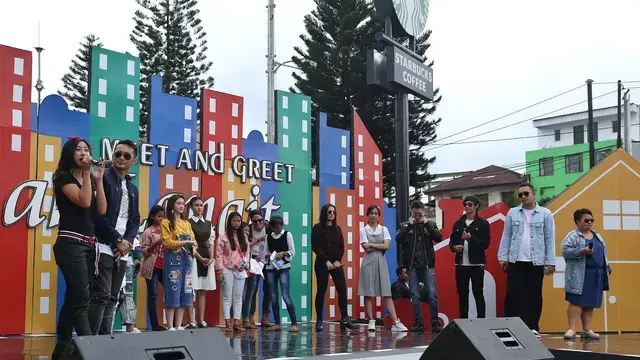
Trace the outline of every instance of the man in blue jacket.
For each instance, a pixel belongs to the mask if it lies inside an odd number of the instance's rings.
[[[135,143],[130,140],[122,140],[115,147],[111,164],[105,171],[103,181],[107,205],[107,213],[102,217],[95,215],[94,222],[99,229],[97,246],[99,251],[98,268],[98,276],[92,279],[91,288],[91,299],[89,309],[89,317],[92,334],[111,334],[112,330],[114,312],[123,279],[125,275],[130,252],[133,248],[134,240],[137,236],[140,221],[138,188],[130,181],[129,170],[136,162],[137,148]],[[141,254],[134,253],[134,258],[140,258]]]
[[[552,213],[547,209],[538,205],[535,200],[535,189],[531,184],[526,183],[519,186],[517,194],[521,202],[520,206],[512,208],[507,215],[498,253],[498,259],[502,267],[507,272],[507,291],[505,299],[505,317],[520,317],[536,336],[539,336],[539,321],[542,309],[542,291],[543,279],[545,275],[552,275],[555,271],[555,225]]]

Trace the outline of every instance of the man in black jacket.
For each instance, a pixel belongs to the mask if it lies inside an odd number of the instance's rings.
[[[480,203],[478,198],[474,196],[467,196],[463,201],[464,210],[465,214],[454,223],[449,245],[452,252],[456,252],[455,261],[455,274],[457,290],[459,297],[459,312],[460,318],[468,318],[469,302],[469,281],[471,281],[473,294],[476,304],[477,318],[485,318],[486,314],[485,300],[483,295],[484,265],[486,261],[485,252],[490,243],[490,225],[486,219],[479,217],[478,210]]]
[[[392,298],[394,301],[402,298],[411,299],[411,294],[410,289],[408,283],[409,282],[406,267],[398,267],[396,270],[397,277],[397,281],[391,285]]]
[[[98,274],[91,282],[91,298],[89,308],[89,317],[92,334],[111,334],[113,323],[113,315],[125,274],[130,250],[134,248],[134,241],[137,237],[140,220],[139,207],[139,196],[137,187],[133,184],[128,174],[130,169],[136,162],[137,148],[134,142],[130,140],[122,140],[115,147],[111,164],[105,171],[103,182],[107,204],[107,213],[103,216],[96,216],[93,222],[98,224],[99,229],[97,246],[100,253],[98,264]]]
[[[407,222],[400,224],[399,230],[396,236],[396,241],[398,245],[399,267],[405,266],[407,270],[415,318],[415,322],[412,331],[416,332],[424,330],[423,316],[421,307],[419,283],[424,283],[429,296],[429,304],[431,316],[432,332],[440,332],[442,328],[439,319],[438,302],[435,272],[435,255],[433,243],[442,242],[442,236],[435,223],[427,220],[424,214],[424,204],[418,200],[411,203],[411,216]]]

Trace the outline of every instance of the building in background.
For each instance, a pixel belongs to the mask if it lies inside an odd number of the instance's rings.
[[[589,170],[589,150],[587,129],[588,117],[587,111],[533,120],[533,126],[537,128],[538,144],[538,149],[526,152],[526,170],[532,184],[537,190],[537,200],[543,205],[566,189]],[[596,153],[596,163],[600,162],[615,150],[617,143],[618,129],[617,106],[593,110],[594,126],[594,137]],[[630,132],[632,140],[639,140],[639,106],[635,104],[630,104]]]
[[[435,198],[435,220],[438,226],[442,226],[444,216],[443,211],[438,209],[438,201],[444,199],[462,199],[467,196],[472,195],[478,197],[480,201],[480,209],[488,207],[497,203],[502,202],[510,206],[517,205],[517,199],[515,193],[516,187],[520,184],[529,180],[526,176],[515,171],[498,166],[492,165],[487,167],[474,171],[424,191],[424,194]]]

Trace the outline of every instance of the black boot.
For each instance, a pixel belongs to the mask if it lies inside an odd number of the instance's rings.
[[[411,329],[412,332],[420,332],[424,331],[424,326],[423,321],[419,320],[416,320],[412,328]]]
[[[348,317],[346,317],[342,319],[340,325],[341,330],[350,329],[348,330],[353,330],[356,328],[354,324],[350,321]]]
[[[442,331],[442,327],[440,323],[439,319],[432,319],[432,332],[437,333]]]
[[[323,330],[323,322],[322,320],[318,320],[316,323],[316,327],[315,327],[317,332],[322,332]]]

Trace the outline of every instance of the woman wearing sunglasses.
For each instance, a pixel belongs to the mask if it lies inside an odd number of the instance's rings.
[[[594,221],[593,213],[588,209],[583,208],[574,212],[574,221],[576,225],[576,229],[568,233],[562,243],[562,255],[566,262],[565,275],[565,298],[569,303],[567,312],[569,329],[564,335],[565,340],[575,338],[578,319],[582,321],[582,328],[581,337],[589,339],[599,339],[599,335],[591,329],[591,323],[594,308],[601,308],[604,291],[609,291],[609,277],[611,270],[607,258],[607,248],[602,236],[592,229]]]
[[[328,281],[330,275],[333,280],[338,294],[338,301],[341,314],[341,329],[347,328],[351,330],[355,329],[355,327],[348,318],[347,303],[347,290],[345,277],[341,262],[344,252],[344,240],[342,230],[337,224],[337,215],[335,206],[331,204],[325,204],[322,208],[320,214],[320,222],[314,225],[311,237],[312,249],[316,256],[314,267],[317,281],[317,291],[315,299],[315,307],[317,316],[316,331],[323,331],[323,314],[325,294],[328,287]]]

